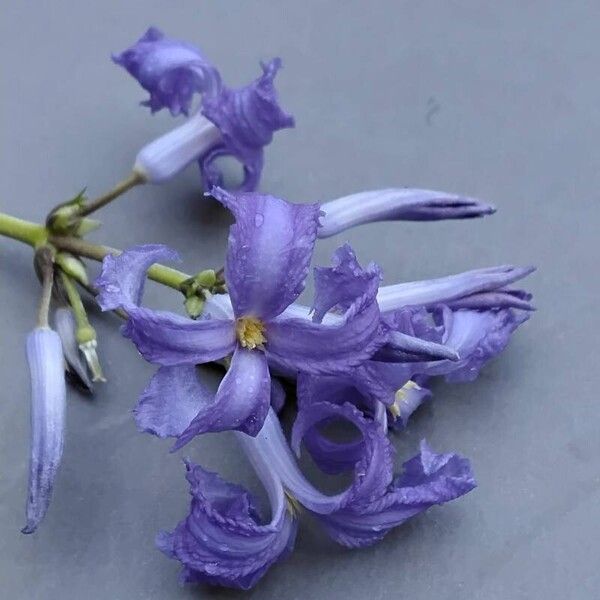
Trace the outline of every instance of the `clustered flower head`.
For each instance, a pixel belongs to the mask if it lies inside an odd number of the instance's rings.
[[[495,213],[495,207],[472,198],[425,189],[391,188],[362,192],[325,202],[297,204],[256,191],[263,165],[264,151],[276,130],[293,126],[293,118],[280,108],[273,84],[281,60],[263,64],[260,78],[237,91],[226,87],[219,72],[195,46],[168,38],[152,27],[133,46],[112,58],[129,72],[151,96],[144,103],[153,112],[166,108],[175,116],[184,114],[185,123],[140,150],[133,169],[142,180],[160,184],[194,160],[199,162],[205,190],[233,214],[223,270],[207,269],[192,277],[169,269],[169,284],[184,294],[186,315],[144,307],[144,283],[149,276],[160,282],[163,264],[180,261],[176,251],[159,244],[140,245],[121,252],[102,249],[102,270],[92,286],[80,257],[98,257],[81,239],[92,227],[81,196],[53,211],[41,233],[46,262],[40,324],[27,338],[32,385],[32,445],[26,533],[34,532],[46,513],[63,449],[66,388],[63,373],[85,390],[103,378],[96,353],[96,338],[74,284],[93,292],[100,307],[125,317],[121,332],[157,370],[139,398],[133,412],[140,431],[173,440],[172,452],[181,449],[203,433],[233,431],[268,494],[269,511],[262,510],[248,490],[184,459],[191,497],[190,512],[173,529],[159,532],[155,541],[162,552],[182,564],[182,580],[245,589],[253,587],[273,564],[291,553],[303,513],[312,514],[332,540],[350,549],[369,546],[415,515],[465,495],[477,485],[468,459],[454,453],[438,453],[423,440],[413,456],[396,465],[393,435],[399,435],[422,403],[431,398],[430,380],[439,376],[449,382],[474,381],[483,367],[506,347],[511,335],[532,314],[531,294],[513,286],[534,269],[509,265],[472,270],[431,280],[389,283],[376,262],[363,263],[346,242],[334,252],[330,265],[313,267],[314,296],[310,307],[300,303],[318,240],[373,221],[424,221],[475,218]],[[308,481],[298,463],[303,448],[325,475],[350,474],[352,483],[339,494],[325,494]],[[215,160],[231,154],[243,164],[245,176],[239,189],[227,189]],[[198,366],[217,362],[225,371],[217,391],[212,391]],[[295,414],[289,438],[284,434],[279,416],[284,407]],[[329,430],[349,424],[359,435],[342,442]],[[46,320],[52,289],[56,306],[53,331]],[[195,93],[202,96],[198,108],[191,107]]]

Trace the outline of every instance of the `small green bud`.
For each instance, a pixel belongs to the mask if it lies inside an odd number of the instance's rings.
[[[88,218],[83,218],[80,223],[75,232],[76,237],[83,237],[89,233],[96,230],[101,226],[101,222],[99,220]]]
[[[74,279],[85,284],[89,284],[89,280],[86,269],[81,260],[70,254],[64,252],[60,252],[56,255],[55,260],[56,264],[68,275]]]
[[[62,235],[75,234],[80,225],[82,220],[79,214],[80,209],[86,204],[85,188],[80,193],[70,200],[59,205],[51,211],[46,220],[46,226],[51,233]]]
[[[204,306],[205,302],[204,298],[197,295],[192,295],[187,297],[184,303],[185,309],[189,316],[193,319],[197,319],[202,313]]]

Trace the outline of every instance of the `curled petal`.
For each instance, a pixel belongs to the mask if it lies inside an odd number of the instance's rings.
[[[202,407],[212,403],[215,395],[201,381],[197,369],[193,364],[169,367],[160,367],[142,394],[134,411],[135,419],[139,429],[162,438],[167,437],[177,437],[186,429]]]
[[[346,506],[334,513],[319,517],[332,539],[347,547],[362,547],[370,545],[382,539],[389,530],[400,525],[410,518],[437,504],[442,504],[455,499],[471,491],[476,485],[470,465],[468,460],[456,454],[435,454],[423,440],[418,454],[404,464],[404,470],[380,497],[366,502],[357,502]]]
[[[349,244],[345,244],[334,252],[331,267],[318,267],[314,268],[315,295],[313,305],[314,315],[312,319],[316,322],[321,322],[325,314],[331,309],[335,307],[341,310],[347,310],[355,299],[364,295],[367,290],[381,281],[381,271],[375,263],[370,263],[365,270],[359,264],[355,254]]]
[[[151,26],[137,42],[118,55],[113,55],[113,61],[127,70],[150,95],[150,98],[141,104],[150,108],[153,113],[165,107],[175,116],[181,113],[188,114],[194,93],[217,92],[220,86],[220,75],[213,65],[208,62],[199,49],[191,44],[168,38],[157,28]]]
[[[510,265],[474,270],[451,276],[425,281],[418,281],[380,287],[377,298],[382,313],[391,312],[411,305],[428,306],[454,301],[471,294],[496,290],[525,277],[536,269],[532,267],[515,267]]]
[[[319,215],[318,205],[291,204],[275,197],[255,193],[231,194],[216,187],[211,193],[233,213],[236,221],[230,228],[229,243],[225,269],[225,275],[232,303],[236,316],[252,315],[264,319],[272,318],[278,315],[297,298],[303,289],[315,242]]]
[[[216,474],[204,470],[199,466],[186,462],[187,473],[192,499],[190,513],[172,532],[161,532],[157,537],[157,545],[166,555],[179,561],[183,566],[181,580],[187,583],[205,583],[235,588],[248,589],[256,584],[273,563],[285,557],[293,548],[297,525],[292,513],[288,508],[282,484],[271,469],[256,456],[253,463],[268,493],[272,515],[269,523],[260,525],[254,500],[244,488],[224,481]]]
[[[478,217],[495,213],[495,207],[475,199],[431,190],[400,188],[394,188],[358,193],[321,204],[324,214],[318,234],[320,238],[328,237],[351,227],[369,222],[394,220],[417,221],[432,221],[446,219],[460,219]]]
[[[143,357],[149,362],[167,366],[200,364],[220,359],[233,352],[236,343],[234,323],[229,320],[208,319],[195,321],[186,317],[163,311],[155,311],[143,308],[129,308],[129,318],[122,329],[123,335],[132,340]]]
[[[223,186],[222,174],[213,162],[220,156],[230,155],[238,159],[244,167],[245,177],[240,187],[242,191],[253,191],[257,186],[263,164],[263,148],[272,141],[273,133],[279,129],[294,127],[294,119],[280,107],[273,81],[281,66],[281,60],[277,58],[266,64],[262,64],[263,74],[255,81],[241,89],[233,90],[223,86],[218,93],[203,98],[202,113],[217,126],[221,133],[222,141],[199,160],[205,187],[208,191],[214,186]]]
[[[180,260],[176,252],[163,245],[155,245],[149,244],[129,248],[117,256],[109,255],[104,258],[100,276],[95,280],[95,285],[98,290],[97,300],[102,310],[109,310],[117,308],[127,309],[138,306],[141,302],[148,268],[157,261],[176,261]]]
[[[235,352],[229,369],[221,383],[212,403],[202,407],[186,429],[182,433],[175,444],[173,450],[181,448],[197,435],[208,432],[236,430],[255,436],[261,428],[270,405],[271,388],[269,371],[265,354],[258,350],[249,350],[238,347]]]
[[[28,335],[26,345],[27,359],[29,364],[31,381],[31,448],[28,491],[26,510],[27,522],[21,533],[33,533],[45,516],[51,499],[55,477],[61,461],[63,451],[66,401],[66,392],[61,341],[58,333],[46,328],[38,328]]]
[[[503,309],[496,311],[457,311],[454,315],[452,327],[449,340],[455,340],[462,360],[454,364],[454,368],[449,367],[446,376],[446,380],[455,382],[464,381],[472,381],[476,379],[482,367],[491,359],[499,354],[507,345],[511,335],[521,324],[528,320],[530,314],[524,313],[517,313],[510,309]]]

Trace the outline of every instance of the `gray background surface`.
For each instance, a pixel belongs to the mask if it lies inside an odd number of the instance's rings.
[[[357,1],[180,1],[4,2],[0,24],[0,55],[2,92],[0,209],[35,221],[85,185],[94,197],[126,174],[139,147],[172,125],[169,115],[152,116],[136,104],[146,95],[129,76],[110,62],[109,53],[127,47],[151,24],[202,47],[230,84],[241,84],[256,76],[258,61],[279,54],[286,65],[278,81],[283,103],[297,117],[297,129],[279,133],[269,150],[261,189],[297,202],[329,199],[354,191],[402,185],[461,192],[494,202],[500,210],[490,219],[463,222],[370,225],[319,243],[314,262],[324,264],[337,244],[349,239],[362,259],[379,261],[387,283],[436,276],[507,262],[538,265],[540,271],[527,281],[539,310],[474,385],[436,385],[434,399],[396,440],[399,460],[413,454],[422,436],[440,451],[456,450],[471,458],[480,486],[465,498],[418,517],[371,549],[352,552],[338,549],[306,518],[292,558],[274,568],[250,596],[256,598],[579,599],[600,597],[600,471],[598,329],[598,245],[600,170],[599,4],[595,2]],[[29,382],[23,347],[25,334],[32,328],[39,289],[27,247],[0,239],[0,596],[13,599],[241,597],[233,592],[177,587],[178,566],[152,546],[156,530],[173,526],[187,511],[188,496],[179,455],[168,454],[169,444],[137,433],[129,410],[153,371],[118,334],[112,317],[95,315],[108,382],[92,400],[70,393],[65,457],[47,520],[34,536],[22,536],[29,436]],[[166,242],[182,251],[189,272],[221,264],[230,217],[215,204],[202,200],[197,169],[192,167],[168,185],[138,189],[102,213],[105,228],[92,237],[119,247],[145,242]],[[226,476],[258,487],[232,438],[228,434],[202,437],[187,453]],[[179,301],[171,292],[151,287],[148,301],[155,306],[177,308]]]

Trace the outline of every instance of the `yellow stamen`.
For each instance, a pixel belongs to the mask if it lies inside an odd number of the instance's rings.
[[[264,334],[265,330],[264,324],[258,318],[246,316],[238,318],[236,324],[236,331],[237,337],[242,347],[250,349],[254,349],[257,347],[262,347],[266,342],[266,338]]]
[[[401,404],[405,401],[407,393],[412,389],[419,390],[422,388],[413,381],[409,380],[404,386],[396,391],[394,403],[388,409],[394,419],[398,418],[401,413]]]
[[[297,517],[301,511],[302,507],[298,500],[286,489],[284,489],[285,498],[287,502],[287,506],[288,510],[293,517]]]

